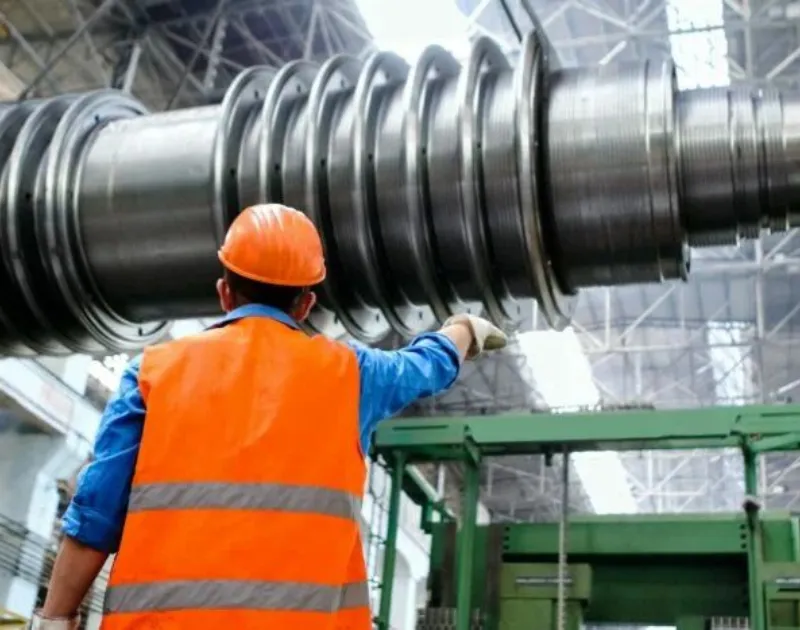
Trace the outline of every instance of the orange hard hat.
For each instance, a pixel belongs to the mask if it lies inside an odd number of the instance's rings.
[[[246,208],[232,222],[218,255],[223,266],[235,274],[258,282],[282,286],[305,287],[316,285],[324,280],[326,273],[322,242],[315,225],[300,211],[278,204],[262,204]]]

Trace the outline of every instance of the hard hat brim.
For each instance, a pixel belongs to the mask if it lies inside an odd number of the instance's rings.
[[[296,281],[288,282],[283,278],[265,276],[248,272],[231,263],[226,258],[221,249],[218,253],[218,258],[225,269],[242,277],[259,283],[277,286],[295,287],[300,288],[314,286],[324,281],[326,276],[326,269],[323,267],[318,274],[309,277],[300,282]]]

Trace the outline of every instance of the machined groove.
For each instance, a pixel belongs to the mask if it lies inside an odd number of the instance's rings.
[[[394,210],[400,219],[395,221],[386,220],[381,223],[390,269],[411,302],[418,304],[427,302],[435,318],[442,321],[452,314],[447,295],[433,224],[428,141],[431,124],[427,115],[439,85],[458,76],[458,63],[447,51],[435,45],[425,50],[411,70],[398,105],[389,106],[400,110],[394,115],[401,120],[399,126],[387,125],[381,131],[385,140],[388,165],[378,168],[378,174],[391,169],[393,156],[398,154],[404,156],[404,168],[398,169],[404,178],[397,188],[396,197],[390,191],[386,199],[380,199],[379,204],[386,208],[382,213],[388,220]]]
[[[689,269],[689,245],[729,244],[765,229],[784,230],[796,225],[800,188],[800,97],[744,87],[678,92],[671,63],[659,61],[588,69],[551,69],[539,36],[526,36],[515,68],[490,39],[478,38],[463,66],[441,47],[429,47],[412,66],[392,53],[377,53],[363,61],[340,54],[319,67],[301,60],[279,68],[251,67],[234,80],[221,104],[149,115],[135,99],[113,90],[0,106],[0,352],[9,356],[134,350],[161,337],[171,319],[216,315],[218,307],[213,288],[220,269],[215,255],[228,224],[244,206],[278,201],[303,209],[320,229],[330,272],[308,326],[332,336],[348,334],[366,343],[377,343],[393,330],[408,338],[459,312],[482,313],[509,330],[520,325],[526,300],[535,299],[544,318],[557,329],[569,323],[576,293],[583,287],[685,279]]]
[[[14,305],[17,310],[17,323],[28,333],[28,342],[36,352],[48,354],[67,354],[73,350],[70,330],[75,315],[64,307],[63,296],[56,292],[41,292],[37,287],[46,286],[45,258],[39,248],[33,249],[28,245],[36,242],[36,223],[43,218],[40,211],[43,204],[41,182],[43,169],[38,166],[46,161],[46,154],[59,122],[76,97],[68,95],[59,97],[42,104],[32,112],[19,132],[8,162],[8,171],[6,177],[6,209],[3,251],[8,273],[14,288],[8,297],[15,294]],[[59,323],[60,316],[65,317],[65,321]]]
[[[574,304],[573,296],[563,289],[557,280],[554,255],[555,244],[546,242],[547,228],[552,226],[554,208],[546,200],[546,188],[544,180],[550,178],[549,161],[540,158],[540,151],[549,144],[549,131],[543,123],[544,109],[540,104],[545,100],[545,91],[548,83],[546,57],[543,45],[535,33],[530,33],[523,42],[521,61],[516,71],[514,81],[514,105],[516,112],[516,137],[515,141],[519,197],[518,212],[521,220],[525,257],[525,268],[532,283],[530,290],[520,294],[535,296],[547,321],[559,329],[568,323]]]
[[[432,84],[447,73],[448,54],[439,47],[430,47],[408,72],[405,84],[394,87],[393,96],[385,106],[384,122],[376,135],[377,175],[376,184],[379,230],[384,251],[387,275],[394,279],[394,292],[405,301],[406,307],[397,311],[408,334],[428,329],[437,320],[442,321],[449,316],[448,304],[444,298],[439,265],[433,243],[431,216],[429,212],[428,183],[425,105],[430,96]]]

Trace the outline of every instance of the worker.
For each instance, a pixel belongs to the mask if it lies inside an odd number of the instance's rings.
[[[419,399],[446,390],[455,380],[462,362],[506,345],[506,335],[486,320],[465,314],[451,317],[438,332],[420,335],[404,348],[390,352],[307,335],[299,326],[316,302],[313,289],[327,277],[322,244],[316,228],[303,213],[278,204],[249,207],[234,220],[218,253],[223,271],[216,288],[225,315],[220,322],[201,333],[151,347],[129,363],[101,419],[92,461],[80,475],[75,495],[63,517],[64,541],[60,547],[43,609],[34,613],[33,629],[70,630],[78,627],[78,607],[111,553],[116,553],[106,593],[102,629],[185,629],[368,630],[371,626],[366,571],[359,531],[360,505],[367,475],[365,457],[377,424]]]

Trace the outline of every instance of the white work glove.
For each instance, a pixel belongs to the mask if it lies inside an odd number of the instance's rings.
[[[466,324],[472,332],[473,336],[473,343],[466,356],[466,360],[471,360],[476,358],[485,351],[490,351],[502,349],[508,344],[508,337],[503,331],[487,320],[473,315],[465,314],[457,314],[447,319],[444,323],[444,327],[455,324]]]
[[[80,622],[80,616],[76,615],[70,618],[49,618],[42,616],[38,610],[34,615],[30,625],[30,630],[77,630]]]

